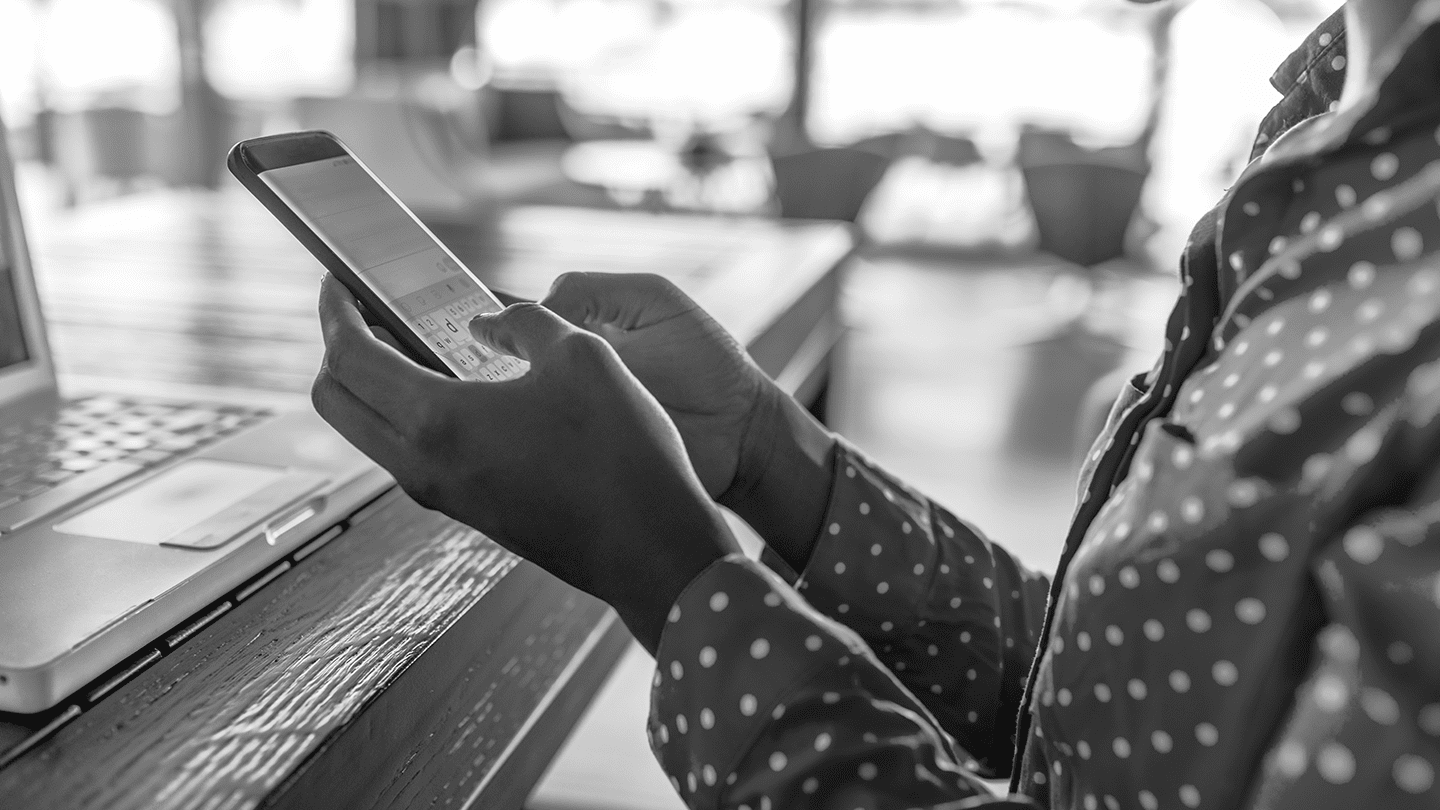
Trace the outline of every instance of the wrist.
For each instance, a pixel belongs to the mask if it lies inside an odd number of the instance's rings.
[[[734,482],[716,500],[739,515],[796,571],[804,569],[820,532],[833,483],[835,443],[834,436],[796,401],[769,381],[762,388],[753,417],[745,432]]]
[[[610,572],[604,579],[608,593],[596,594],[613,606],[633,635],[651,654],[655,653],[671,607],[693,580],[716,561],[740,550],[723,515],[707,497],[690,508],[655,510],[663,515],[662,521],[635,529],[637,535],[661,538],[661,542],[649,546],[649,552],[642,565],[611,558]]]

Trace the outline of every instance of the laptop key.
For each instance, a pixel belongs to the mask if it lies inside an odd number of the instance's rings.
[[[0,508],[0,534],[12,532],[78,500],[142,470],[142,466],[124,462],[114,462],[81,474],[42,493],[7,507]]]

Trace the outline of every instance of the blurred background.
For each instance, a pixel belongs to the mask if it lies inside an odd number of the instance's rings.
[[[772,159],[819,149],[849,149],[879,158],[826,164],[826,174],[850,172],[865,206],[860,221],[871,243],[895,246],[1024,250],[1034,246],[1049,223],[1036,224],[1026,203],[1025,166],[1062,161],[1104,165],[1132,172],[1144,187],[1124,255],[1168,270],[1192,220],[1212,203],[1246,157],[1254,124],[1275,98],[1264,78],[1336,0],[1223,0],[1133,7],[1114,0],[0,0],[0,106],[23,155],[46,169],[56,204],[69,206],[155,184],[216,185],[225,148],[240,138],[320,121],[337,126],[364,118],[376,142],[408,141],[406,151],[456,197],[752,214],[781,214]],[[445,208],[444,193],[420,201]]]
[[[832,219],[853,222],[861,246],[846,266],[841,299],[846,332],[822,408],[830,426],[1036,567],[1050,570],[1072,507],[1076,459],[1127,376],[1148,369],[1161,348],[1163,323],[1176,291],[1175,266],[1189,228],[1220,196],[1247,160],[1255,126],[1277,98],[1269,73],[1340,0],[1201,0],[1137,6],[1114,0],[0,0],[0,110],[10,129],[29,220],[41,248],[96,205],[161,189],[230,189],[222,157],[235,140],[301,126],[335,130],[432,225],[480,223],[506,209],[536,204],[736,218]],[[642,741],[649,662],[636,654],[627,658],[534,797],[532,807],[679,807]]]

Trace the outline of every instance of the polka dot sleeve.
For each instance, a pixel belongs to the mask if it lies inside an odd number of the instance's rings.
[[[841,443],[837,450],[836,484],[820,539],[796,587],[813,607],[857,632],[890,671],[927,705],[945,729],[976,757],[986,777],[1006,774],[1012,758],[1014,723],[1045,607],[1049,580],[1020,566],[1010,555],[963,522],[885,473],[855,450]]]
[[[750,810],[835,806],[873,808],[929,807],[961,799],[983,799],[991,793],[972,773],[979,765],[942,730],[932,715],[873,655],[858,634],[821,615],[768,568],[736,554],[711,566],[688,587],[672,609],[658,652],[649,729],[652,746],[677,791],[691,808],[746,808]],[[998,806],[1030,807],[996,799]]]

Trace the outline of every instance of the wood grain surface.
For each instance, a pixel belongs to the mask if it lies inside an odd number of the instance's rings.
[[[521,783],[531,785],[574,719],[546,713],[567,689],[587,691],[573,680],[582,666],[593,670],[591,692],[628,637],[608,608],[515,558],[482,536],[395,494],[369,517],[291,569],[0,773],[0,808],[360,807],[409,807],[419,803],[460,807],[483,795],[500,767],[525,768],[513,754],[542,759]]]
[[[630,638],[610,609],[501,550],[486,538],[392,492],[342,526],[336,539],[288,567],[247,598],[226,597],[227,612],[181,644],[153,644],[136,676],[97,702],[66,703],[44,716],[0,716],[0,750],[25,751],[0,771],[0,808],[519,807]],[[321,268],[262,209],[240,193],[167,192],[136,196],[54,218],[32,217],[32,247],[59,368],[90,383],[123,380],[126,390],[179,384],[305,391],[322,356],[314,308]],[[484,280],[520,295],[541,296],[555,276],[570,270],[661,273],[675,280],[750,347],[766,371],[812,389],[822,377],[839,330],[837,268],[852,246],[849,230],[833,224],[785,225],[766,221],[524,208],[472,227],[438,232]]]

